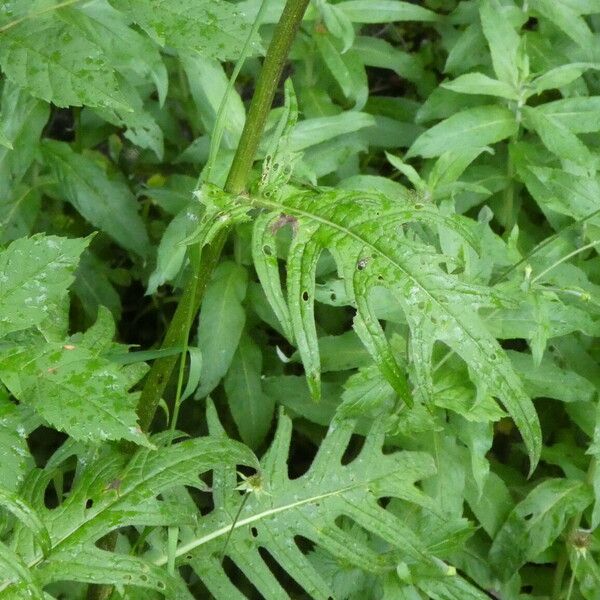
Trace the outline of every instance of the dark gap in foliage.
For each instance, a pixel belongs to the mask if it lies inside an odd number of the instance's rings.
[[[317,321],[328,335],[340,335],[352,327],[352,322],[355,312],[354,308],[348,307],[336,307],[319,303],[315,303],[315,314]]]
[[[53,106],[49,120],[44,129],[43,136],[47,138],[53,139],[66,142],[72,142],[75,138],[75,120],[73,108],[61,108]]]
[[[256,474],[256,469],[246,465],[238,465],[236,468],[237,472],[241,473],[242,474],[246,477],[248,477],[252,476]]]
[[[171,290],[165,288],[153,296],[146,296],[144,283],[134,279],[125,290],[122,296],[123,310],[123,316],[121,321],[120,336],[123,343],[136,345],[145,350],[156,346],[156,341],[162,339],[177,304],[169,298],[172,294]]]
[[[392,72],[388,69],[374,67],[370,67],[366,69],[369,84],[369,88],[373,94],[385,95],[399,97],[411,97],[414,93],[410,93],[412,90],[412,85],[405,79],[399,77],[396,73]]]
[[[536,31],[538,28],[539,22],[537,18],[532,16],[531,15],[523,26],[524,29],[531,31]]]
[[[315,550],[316,546],[313,541],[306,537],[301,535],[295,535],[294,538],[294,542],[298,548],[303,554],[307,554],[310,552]],[[319,503],[314,503],[315,507],[319,507]]]
[[[506,339],[500,340],[500,345],[506,350],[512,350],[522,352],[526,352],[530,349],[526,340],[521,338],[516,338],[514,339]]]
[[[176,570],[179,574],[183,581],[188,582],[188,585],[193,585],[200,580],[191,566],[186,564],[184,564],[177,567]]]
[[[215,508],[213,494],[191,486],[186,486],[186,489],[200,512],[203,516],[211,513]],[[202,475],[200,478],[202,482],[206,485],[207,489],[212,489],[212,482],[213,480],[212,471]]]
[[[361,451],[363,447],[366,440],[364,436],[356,434],[353,434],[343,454],[341,461],[341,465],[347,465],[357,458]]]
[[[528,466],[527,457],[522,448],[522,439],[511,418],[506,417],[495,423],[494,428],[494,434],[491,451],[487,455],[492,456],[501,464],[512,464],[525,476],[528,471]]]
[[[291,480],[299,478],[308,471],[316,455],[318,448],[310,441],[308,437],[303,434],[295,427],[292,431],[290,447],[290,459],[288,462],[288,475]]]
[[[260,594],[241,569],[240,570],[232,559],[227,555],[223,557],[222,566],[225,573],[232,583],[244,594],[250,598],[261,598]]]
[[[56,489],[54,485],[50,484],[45,487],[44,493],[44,506],[48,509],[53,509],[57,507],[61,504],[62,499],[58,497]]]
[[[382,497],[377,499],[377,502],[381,508],[387,508],[388,505],[392,499],[391,497]]]
[[[213,598],[213,597],[208,589],[199,577],[194,572],[193,581],[189,583],[189,590],[193,598],[204,599],[209,599]]]
[[[60,431],[42,425],[29,434],[27,441],[32,455],[37,466],[42,467],[46,464],[48,457],[52,455],[57,448],[67,441],[68,436]]]
[[[268,550],[261,546],[257,549],[261,557],[282,587],[284,588],[291,598],[301,598],[305,593],[304,588],[293,578],[286,572]]]
[[[293,65],[289,62],[285,64],[282,72],[281,83],[278,88],[275,94],[273,104],[273,109],[284,105],[285,98],[283,84],[288,78],[293,78],[295,70]]]

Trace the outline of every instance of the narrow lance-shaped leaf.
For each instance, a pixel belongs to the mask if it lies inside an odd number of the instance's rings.
[[[253,448],[258,447],[265,437],[271,426],[274,410],[274,400],[263,392],[261,379],[263,358],[261,349],[247,334],[243,334],[230,368],[225,378],[224,383],[230,409],[243,441]]]
[[[483,30],[489,46],[494,70],[499,80],[516,88],[519,79],[518,66],[518,55],[520,40],[518,35],[502,9],[502,6],[498,0],[481,0],[480,13]]]
[[[469,109],[459,112],[429,129],[418,138],[409,150],[407,157],[419,155],[428,158],[439,156],[447,151],[486,146],[510,137],[517,131],[518,125],[514,115],[509,109],[495,105],[489,105]]]
[[[196,394],[198,398],[206,396],[216,387],[229,369],[243,330],[246,316],[242,303],[246,294],[248,274],[245,268],[233,262],[223,262],[215,271],[211,282],[205,294],[200,313],[198,329],[198,345],[203,357],[199,388]]]
[[[403,21],[435,21],[439,18],[435,13],[427,9],[412,3],[395,0],[347,0],[336,5],[352,22],[359,23],[379,23]]]

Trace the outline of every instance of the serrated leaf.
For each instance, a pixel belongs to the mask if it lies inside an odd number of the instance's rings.
[[[73,28],[52,16],[43,15],[28,19],[4,32],[2,36],[3,41],[0,47],[0,64],[7,77],[36,97],[59,106],[93,106],[118,109],[126,111],[131,110],[120,91],[114,71],[101,50],[94,44],[74,32]]]
[[[101,49],[111,67],[123,74],[134,74],[141,77],[149,76],[153,81],[159,96],[160,104],[164,103],[168,88],[168,74],[157,47],[151,40],[129,26],[129,20],[126,15],[117,11],[105,0],[76,4],[72,7],[66,7],[58,13],[61,19],[72,26],[71,31],[79,31],[82,36]],[[118,85],[123,86],[123,80]]]
[[[341,459],[353,430],[353,422],[340,422],[331,427],[310,468],[303,476],[290,480],[287,474],[287,462],[292,429],[290,420],[281,414],[273,444],[263,460],[260,481],[241,509],[238,520],[233,522],[232,517],[240,507],[241,497],[230,492],[236,479],[235,472],[230,466],[216,471],[213,479],[215,511],[184,539],[176,553],[179,561],[190,564],[214,596],[233,587],[217,561],[222,553],[232,560],[257,589],[261,596],[269,600],[281,597],[285,593],[257,551],[260,546],[313,598],[323,600],[333,595],[331,587],[294,541],[298,536],[306,538],[319,548],[333,555],[337,560],[372,573],[382,572],[400,560],[414,561],[426,568],[439,572],[438,564],[428,550],[427,544],[398,516],[381,508],[376,500],[383,495],[403,498],[412,504],[430,506],[430,501],[413,484],[433,472],[433,463],[425,453],[401,452],[384,455],[381,451],[384,438],[381,426],[373,427],[358,457],[347,465],[341,465]],[[367,542],[364,535],[351,535],[338,521],[341,514],[369,534],[373,534],[389,545],[389,552],[380,553]],[[209,404],[209,424],[212,435],[224,435],[212,408]],[[167,558],[164,552],[156,563],[165,564]]]
[[[57,429],[68,432],[74,439],[96,443],[103,440],[127,439],[139,444],[150,444],[139,428],[135,411],[139,394],[128,391],[143,373],[136,375],[135,380],[131,382],[129,373],[101,356],[104,347],[111,344],[115,329],[107,310],[100,312],[98,322],[82,336],[74,336],[65,342],[35,342],[29,345],[17,344],[0,354],[0,378],[17,399],[33,407],[36,412]]]
[[[181,51],[198,53],[204,56],[225,60],[238,57],[249,31],[249,24],[241,13],[229,3],[222,0],[181,0],[174,4],[169,0],[110,0],[114,7],[124,12],[161,46],[171,46]]]
[[[134,252],[144,258],[149,252],[149,242],[144,223],[138,213],[138,205],[135,198],[123,180],[116,178],[109,178],[105,171],[91,159],[73,151],[68,144],[46,139],[42,147],[45,160],[52,169],[58,181],[58,188],[62,196],[76,208],[80,214],[94,226],[104,231],[123,247]]]
[[[32,504],[39,506],[42,520],[48,524],[52,546],[46,557],[31,545],[30,540],[20,528],[15,531],[14,551],[25,560],[28,567],[16,577],[0,580],[0,593],[11,594],[22,585],[18,580],[26,577],[41,581],[44,585],[64,580],[114,584],[130,583],[160,590],[169,590],[175,598],[190,598],[180,579],[144,560],[103,551],[95,547],[95,542],[112,530],[133,524],[153,526],[190,523],[190,515],[183,513],[170,503],[157,498],[176,486],[204,487],[199,475],[224,464],[258,467],[257,459],[246,447],[235,441],[207,437],[188,440],[155,450],[143,449],[134,454],[127,463],[118,451],[105,448],[97,459],[91,462],[84,468],[70,493],[69,500],[51,510],[44,507],[44,491],[52,473],[41,473],[45,480],[35,482],[32,488]]]
[[[457,113],[429,129],[416,140],[407,153],[407,157],[418,155],[428,158],[439,156],[447,151],[463,149],[467,147],[474,148],[481,147],[498,142],[511,136],[517,131],[518,127],[514,114],[506,108],[494,105],[489,105],[468,109]]]
[[[70,239],[38,234],[30,238],[22,238],[14,241],[4,250],[0,252],[0,337],[41,324],[55,306],[59,304],[67,294],[68,288],[74,279],[73,275],[80,255],[90,242],[90,238],[82,239]]]
[[[455,218],[442,216],[433,206],[389,199],[382,195],[342,191],[293,193],[282,201],[248,198],[246,210],[261,206],[267,215],[256,219],[254,237],[261,240],[265,230],[276,231],[285,226],[292,226],[293,237],[287,260],[287,302],[292,330],[313,396],[320,396],[320,358],[314,320],[315,272],[317,261],[325,248],[333,255],[348,298],[357,308],[354,323],[355,330],[384,375],[405,403],[412,406],[413,400],[405,374],[398,364],[370,303],[369,290],[374,287],[387,287],[403,311],[411,333],[410,350],[418,392],[426,397],[432,394],[431,370],[432,350],[435,340],[441,340],[459,354],[471,368],[476,384],[501,400],[519,427],[534,466],[537,461],[542,443],[538,419],[532,404],[506,355],[471,307],[492,302],[489,290],[470,285],[444,273],[437,266],[439,259],[429,246],[397,236],[398,226],[412,221],[449,227],[476,248],[472,234]],[[203,194],[207,207],[206,223],[187,242],[206,243],[208,227],[212,227],[217,215],[229,214],[229,222],[248,218],[243,212],[244,198]],[[268,276],[263,287],[274,309],[287,314],[281,303],[283,296],[274,277]],[[254,257],[260,277],[264,259],[272,268],[272,251],[258,245]]]
[[[200,382],[196,397],[204,397],[212,391],[228,371],[243,331],[246,316],[242,303],[246,294],[248,274],[245,268],[232,262],[223,262],[215,271],[211,282],[205,294],[200,313],[198,329],[198,346],[202,352],[203,360]]]

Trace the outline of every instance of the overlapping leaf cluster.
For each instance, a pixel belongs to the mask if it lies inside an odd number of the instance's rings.
[[[0,598],[82,598],[99,592],[93,584],[112,584],[111,598],[189,598],[484,599],[598,599],[600,523],[599,316],[600,1],[596,0],[312,0],[292,49],[286,83],[267,121],[249,193],[231,196],[222,191],[255,86],[261,54],[270,41],[285,2],[250,0],[9,0],[0,11]],[[158,349],[178,295],[198,259],[189,249],[208,244],[225,230],[229,241],[207,287],[188,347]],[[188,351],[187,368],[167,388],[151,433],[140,431],[136,411],[147,361]],[[262,24],[247,48],[248,58],[220,113],[230,74],[257,14]],[[216,155],[213,148],[215,126],[224,133]]]

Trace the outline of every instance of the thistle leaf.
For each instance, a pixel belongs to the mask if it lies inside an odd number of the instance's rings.
[[[450,275],[438,266],[443,258],[430,246],[402,235],[403,227],[410,222],[447,227],[456,232],[472,247],[477,247],[477,241],[460,218],[443,216],[433,205],[405,200],[391,200],[379,194],[342,191],[296,192],[280,200],[219,195],[214,191],[200,196],[210,199],[204,221],[190,241],[200,241],[208,227],[247,219],[250,209],[261,208],[267,216],[261,216],[254,223],[254,259],[261,282],[273,309],[286,328],[290,328],[304,365],[311,393],[317,400],[320,396],[320,362],[313,310],[315,291],[315,269],[320,256],[326,249],[332,255],[349,301],[357,308],[354,329],[398,395],[409,407],[413,402],[406,375],[398,366],[381,327],[370,306],[369,292],[378,287],[387,288],[402,308],[411,333],[410,344],[412,367],[419,393],[426,400],[431,393],[431,360],[434,343],[440,340],[462,357],[469,367],[475,384],[502,402],[518,426],[528,451],[532,469],[539,458],[541,439],[539,422],[532,403],[506,354],[478,316],[477,307],[499,303],[498,295],[491,289],[469,283],[457,275]],[[273,233],[286,226],[291,226],[293,236],[287,259],[287,287],[285,296],[275,273]]]

